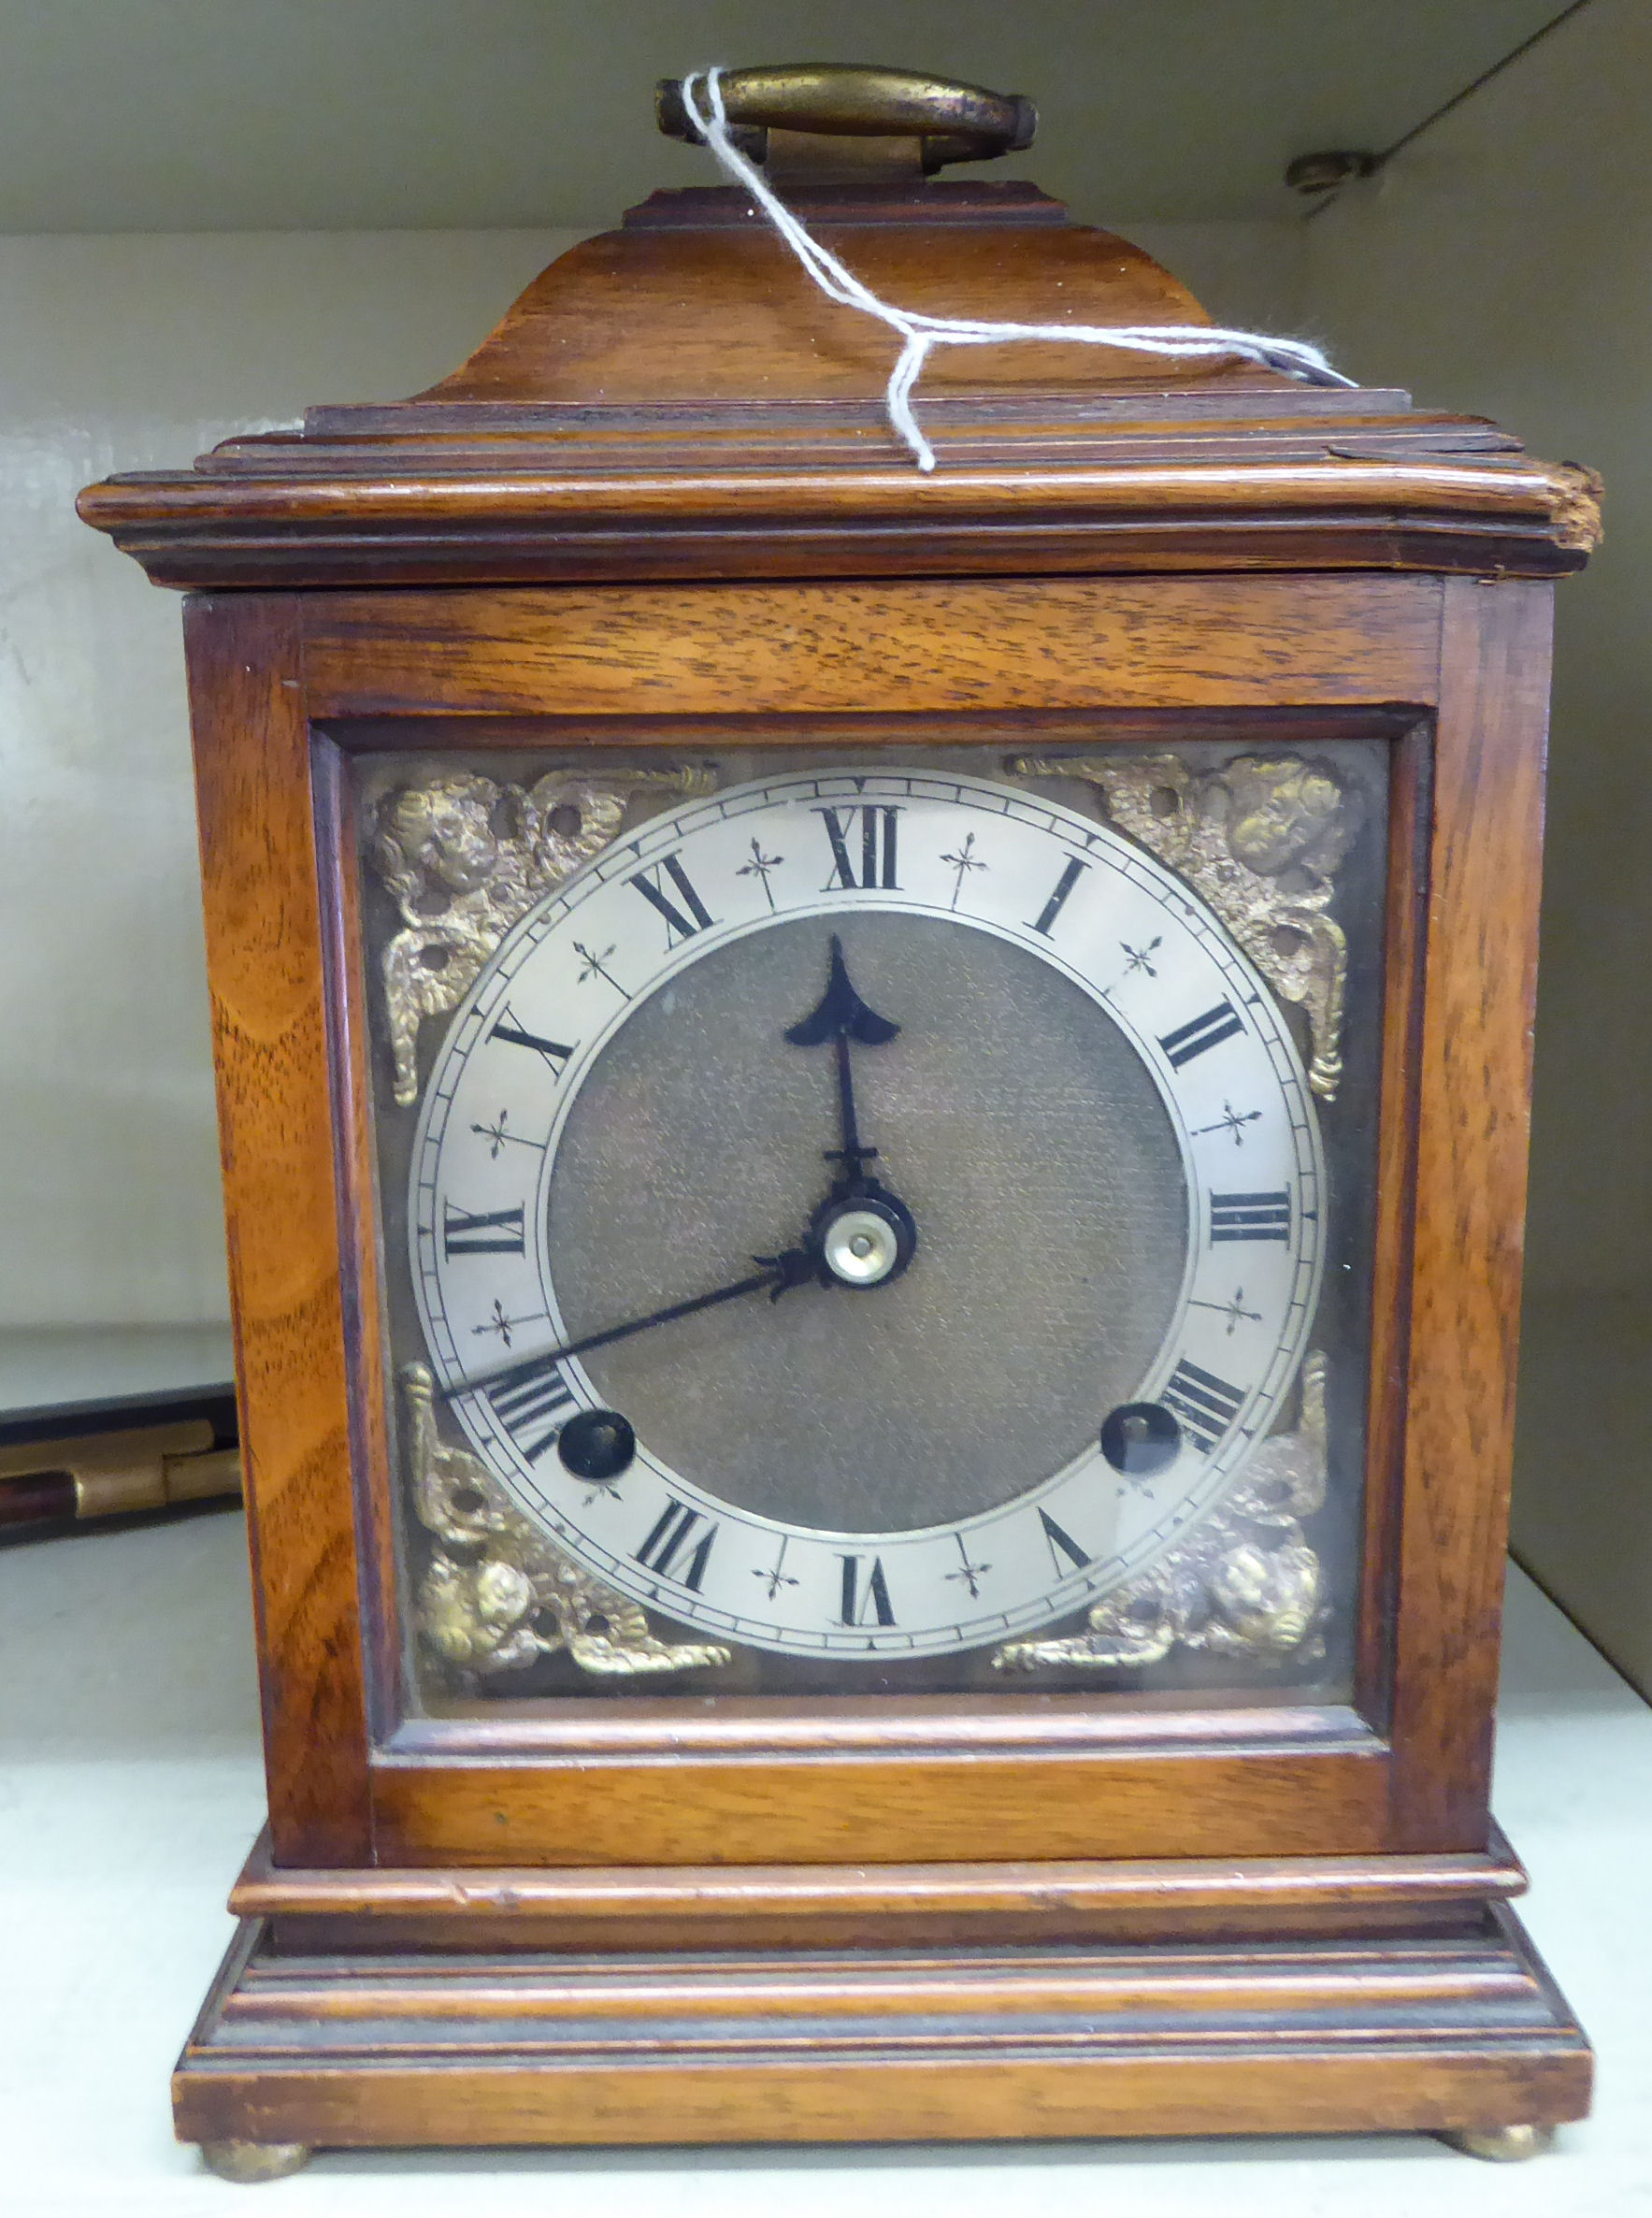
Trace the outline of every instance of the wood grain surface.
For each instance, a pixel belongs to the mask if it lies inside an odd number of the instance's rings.
[[[1430,1857],[1285,1857],[852,1865],[515,1866],[292,1871],[271,1864],[267,1836],[257,1844],[230,1898],[237,1916],[266,1918],[277,1954],[436,1950],[652,1951],[712,1948],[1002,1946],[1175,1938],[1368,1937],[1386,1931],[1479,1933],[1487,1904],[1524,1892],[1526,1876],[1496,1828],[1486,1853]]]
[[[414,713],[623,715],[839,713],[1249,707],[1432,702],[1438,686],[1440,580],[1254,579],[1063,580],[831,584],[306,597],[305,648],[309,713],[315,716]]]
[[[279,1854],[293,1863],[325,1865],[365,1860],[370,1852],[366,1795],[366,1743],[347,1392],[349,1362],[341,1292],[326,992],[311,815],[308,723],[300,685],[299,621],[291,599],[236,598],[190,606],[187,618],[207,932],[244,1468],[254,1578],[271,1828]]]
[[[1395,1847],[1473,1848],[1485,1840],[1507,1534],[1527,1175],[1552,606],[1548,589],[1518,581],[1453,581],[1446,585],[1428,891],[1428,934],[1419,1053],[1415,1269],[1395,1658]]]
[[[268,1955],[259,1924],[248,1922],[180,2060],[173,2093],[180,2137],[316,2145],[866,2141],[1453,2128],[1570,2120],[1587,2108],[1587,2045],[1506,1910],[1475,1937],[1297,1944],[1118,1949],[690,1957],[366,1956],[290,1962]]]

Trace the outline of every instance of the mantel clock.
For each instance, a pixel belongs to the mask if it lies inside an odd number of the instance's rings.
[[[1487,1808],[1518,1289],[1551,586],[1593,543],[1594,486],[1483,424],[1223,358],[1177,365],[1057,340],[937,355],[920,406],[941,466],[920,476],[883,419],[890,333],[817,293],[740,190],[662,192],[549,268],[461,370],[410,402],[316,408],[299,431],[232,440],[185,472],[112,479],[81,506],[161,583],[184,589],[271,1810],[233,1900],[241,1931],[179,2067],[178,2129],[240,2177],[283,2169],[314,2144],[883,2139],[1421,2128],[1511,2154],[1586,2107],[1588,2050],[1507,1906],[1524,1880]],[[929,181],[936,164],[1026,142],[1027,103],[883,74],[776,71],[730,79],[730,114],[810,223],[881,295],[928,311],[1136,326],[1201,320],[1172,277],[1026,185]]]

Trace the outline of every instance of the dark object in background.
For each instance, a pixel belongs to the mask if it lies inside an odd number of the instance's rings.
[[[40,1406],[15,1412],[0,1420],[0,1543],[52,1537],[117,1518],[166,1516],[206,1502],[239,1499],[241,1481],[234,1389],[225,1384]]]

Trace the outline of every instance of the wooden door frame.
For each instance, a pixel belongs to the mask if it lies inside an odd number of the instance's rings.
[[[1551,588],[1545,582],[1344,576],[1088,579],[215,596],[190,603],[188,626],[235,1311],[277,1866],[676,1865],[1482,1851],[1511,1446]],[[338,752],[314,727],[370,716],[714,716],[737,680],[745,707],[763,714],[1381,711],[1420,732],[1398,748],[1381,1158],[1388,1205],[1379,1233],[1365,1609],[1358,1705],[1332,1710],[1191,1711],[1156,1727],[1085,1715],[1083,1697],[878,1707],[875,1721],[842,1714],[831,1733],[776,1700],[766,1722],[685,1745],[629,1701],[604,1746],[524,1748],[398,1722],[384,1692],[398,1681],[385,1398],[372,1256],[364,1030],[342,993],[355,937],[350,874],[320,867]]]

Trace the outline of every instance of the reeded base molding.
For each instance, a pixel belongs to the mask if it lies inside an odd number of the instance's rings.
[[[1418,2129],[1487,2152],[1587,2110],[1591,2063],[1587,2042],[1511,1913],[1498,1907],[1472,1936],[869,1951],[274,1955],[263,1921],[244,1921],[173,2081],[179,2137],[198,2142],[330,2146],[966,2140]]]

